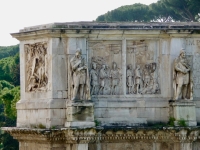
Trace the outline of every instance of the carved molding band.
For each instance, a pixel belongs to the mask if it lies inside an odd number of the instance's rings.
[[[117,142],[115,143],[122,141],[126,142],[127,140],[133,142],[139,142],[137,141],[144,142],[173,142],[171,143],[178,142],[193,142],[200,139],[199,133],[200,133],[198,128],[194,129],[184,128],[184,129],[169,127],[171,128],[165,128],[158,130],[157,128],[156,130],[152,129],[125,129],[121,130],[104,129],[99,130],[94,128],[82,129],[66,129],[64,128],[60,130],[58,129],[53,130],[43,129],[27,129],[12,127],[5,127],[1,129],[10,134],[20,141],[21,140],[27,139],[32,140],[32,138],[35,140],[39,140],[44,139],[48,141],[64,141],[67,143],[92,143],[96,141],[107,142]]]

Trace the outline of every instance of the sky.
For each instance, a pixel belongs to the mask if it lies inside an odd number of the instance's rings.
[[[24,28],[25,27],[37,25],[50,23],[57,22],[61,22],[84,21],[91,21],[95,20],[98,16],[103,14],[109,11],[125,5],[131,5],[136,3],[140,3],[148,5],[157,2],[157,0],[1,0],[0,5],[0,46],[7,46],[14,45],[19,43],[19,41],[12,37],[9,33],[15,33]]]

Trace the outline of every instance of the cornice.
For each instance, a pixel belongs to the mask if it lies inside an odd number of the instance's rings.
[[[5,127],[1,129],[10,134],[16,139],[20,141],[26,140],[33,141],[59,142],[72,143],[87,143],[100,142],[98,141],[105,142],[121,142],[126,141],[135,142],[139,141],[148,142],[173,142],[171,143],[178,142],[193,142],[200,139],[199,132],[200,134],[200,128],[177,128],[179,127],[174,128],[174,127],[158,129],[150,128],[128,129],[130,128],[118,129],[102,129],[104,128],[98,129],[94,128],[78,129],[71,129],[67,128],[57,129],[37,129],[21,128]]]

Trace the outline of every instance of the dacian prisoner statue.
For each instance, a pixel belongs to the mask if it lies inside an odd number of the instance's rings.
[[[72,80],[68,80],[71,82],[72,82],[72,90],[73,88],[72,96],[73,94],[72,100],[78,99],[79,100],[89,100],[90,98],[90,85],[88,67],[86,65],[85,60],[81,55],[81,50],[78,48],[76,52],[74,57],[70,60],[70,71]],[[78,97],[79,95],[79,99]]]
[[[192,85],[193,83],[191,78],[192,78],[191,72],[191,68],[189,62],[189,61],[186,57],[186,55],[184,50],[183,48],[180,52],[179,56],[174,61],[173,78],[174,97],[174,100],[178,100],[178,99],[181,93],[182,95],[182,99],[188,100],[186,99],[192,99]]]

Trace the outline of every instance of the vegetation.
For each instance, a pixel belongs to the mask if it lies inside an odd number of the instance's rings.
[[[170,117],[168,123],[169,126],[174,126],[175,117],[174,119],[174,117]]]
[[[15,54],[19,53],[19,45],[15,45],[13,46],[0,46],[0,59],[5,58],[7,57],[17,55]]]
[[[122,6],[97,17],[96,21],[123,21],[144,22],[150,22],[148,21],[157,22],[162,22],[183,21],[189,21],[191,22],[200,21],[200,10],[198,6],[200,6],[200,1],[198,0],[160,0],[156,3],[153,3],[149,5],[146,5],[138,3],[131,5]]]
[[[186,126],[186,121],[184,119],[180,119],[179,121],[178,119],[178,125],[182,127],[186,127],[187,125]]]
[[[0,47],[0,127],[15,127],[16,125],[16,104],[19,99],[20,99],[20,86],[19,88],[20,82],[20,74],[19,53],[19,45],[15,45],[17,46]],[[15,141],[9,134],[1,132],[0,133],[0,149],[5,150],[17,150],[19,146],[19,145],[16,139]]]

